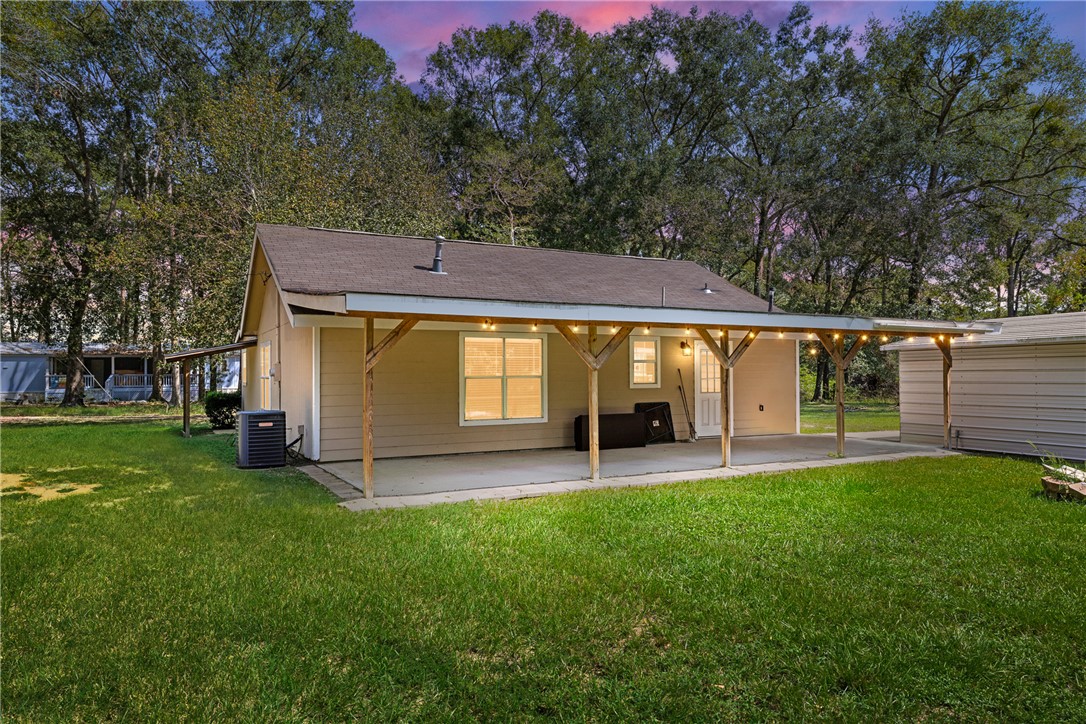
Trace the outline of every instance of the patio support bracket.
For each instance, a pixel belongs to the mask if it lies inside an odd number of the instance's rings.
[[[933,337],[933,341],[941,353],[942,357],[942,389],[944,448],[951,449],[951,425],[952,421],[951,408],[951,372],[953,364],[951,345],[952,337]]]
[[[362,342],[364,363],[362,391],[362,449],[363,491],[366,499],[372,499],[374,495],[373,405],[373,370],[384,354],[395,345],[416,325],[418,320],[414,318],[404,319],[378,343],[375,344],[374,317],[367,317],[363,329],[363,338]]]
[[[366,365],[367,372],[372,370],[377,364],[385,353],[394,346],[418,323],[417,319],[409,318],[403,320],[377,344],[371,350],[367,352]]]
[[[714,340],[709,330],[703,327],[697,327],[696,330],[704,343],[717,360],[721,368],[721,398],[720,405],[721,427],[721,467],[729,467],[731,455],[731,430],[729,404],[732,370],[757,337],[759,330],[751,330],[736,346],[729,355],[727,350],[728,334],[724,329],[721,341]]]
[[[595,327],[589,326],[589,340],[587,344],[570,329],[568,325],[555,323],[555,327],[588,368],[588,390],[589,394],[588,405],[589,429],[589,477],[593,480],[599,480],[599,413],[598,372],[633,331],[633,327],[622,327],[611,338],[599,353],[594,352],[596,334]]]
[[[836,418],[836,452],[838,456],[844,456],[845,452],[844,388],[845,384],[844,375],[846,370],[867,341],[867,335],[858,337],[846,353],[840,334],[835,335],[836,339],[827,333],[819,332],[818,337],[822,345],[826,350],[835,366],[835,396]]]

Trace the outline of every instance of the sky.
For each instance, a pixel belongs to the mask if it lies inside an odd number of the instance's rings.
[[[571,18],[589,33],[605,31],[631,18],[645,16],[654,4],[685,13],[695,4],[704,11],[717,10],[740,16],[749,9],[759,21],[773,28],[786,17],[793,3],[770,0],[739,0],[700,2],[685,0],[590,0],[549,2],[536,0],[357,0],[355,4],[355,30],[378,42],[390,55],[406,82],[413,85],[421,78],[428,57],[441,42],[447,42],[456,29],[463,26],[482,26],[528,20],[543,9],[550,9]],[[890,22],[903,12],[929,12],[935,2],[896,0],[850,2],[843,0],[816,0],[808,3],[816,23],[849,24],[857,34],[871,17]],[[1037,7],[1048,17],[1057,38],[1073,42],[1080,57],[1086,58],[1086,0],[1048,0],[1028,3]]]

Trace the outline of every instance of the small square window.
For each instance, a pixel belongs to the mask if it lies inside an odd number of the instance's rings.
[[[630,346],[630,388],[660,388],[660,374],[659,370],[660,356],[660,341],[658,337],[632,339]]]

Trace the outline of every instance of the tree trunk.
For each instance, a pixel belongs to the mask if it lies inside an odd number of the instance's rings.
[[[218,366],[216,358],[212,357],[208,360],[209,373],[208,390],[210,392],[217,392],[218,388]]]
[[[85,399],[83,373],[83,326],[87,304],[85,295],[79,295],[77,301],[73,302],[71,313],[66,353],[66,380],[64,396],[61,405],[65,407],[80,406],[85,406]]]
[[[179,406],[182,398],[182,389],[184,382],[182,378],[181,372],[179,364],[175,362],[171,366],[172,369],[173,383],[171,399],[171,405],[175,407]]]
[[[156,342],[153,347],[151,365],[151,392],[149,400],[156,402],[165,402],[161,374],[164,356],[163,347],[161,342]]]

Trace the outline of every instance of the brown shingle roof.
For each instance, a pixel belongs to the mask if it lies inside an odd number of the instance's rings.
[[[283,291],[320,295],[347,292],[515,302],[625,306],[661,308],[661,287],[666,287],[665,307],[721,311],[767,311],[767,302],[731,284],[692,262],[575,252],[559,250],[451,240],[445,241],[443,253],[445,276],[429,273],[434,253],[434,239],[286,226],[257,224],[257,234]],[[706,283],[715,293],[706,295],[702,290]]]

